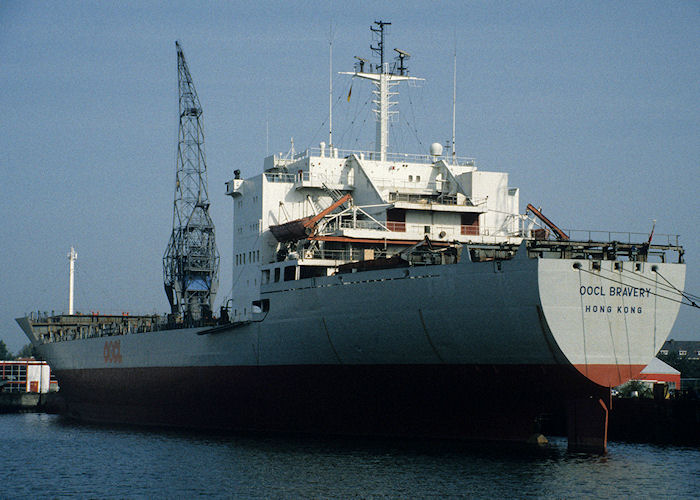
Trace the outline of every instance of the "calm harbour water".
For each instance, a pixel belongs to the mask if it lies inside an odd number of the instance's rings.
[[[697,498],[700,494],[700,449],[610,442],[607,457],[567,453],[565,439],[555,438],[543,449],[441,442],[239,435],[80,424],[55,415],[41,414],[0,415],[0,441],[3,458],[0,479],[0,498],[166,498],[200,496],[251,498],[414,498],[438,497],[517,498],[525,497],[568,498],[656,497]]]

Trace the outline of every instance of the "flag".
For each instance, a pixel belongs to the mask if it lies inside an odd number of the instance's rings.
[[[656,220],[653,220],[653,224],[652,228],[648,241],[648,245],[650,245],[652,240],[655,227],[655,224]]]
[[[350,99],[351,98],[352,86],[351,84],[347,98],[348,103]]]

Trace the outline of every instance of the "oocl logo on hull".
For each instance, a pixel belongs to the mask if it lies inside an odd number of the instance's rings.
[[[122,356],[120,352],[120,340],[116,340],[114,341],[106,341],[103,354],[105,363],[122,363]]]

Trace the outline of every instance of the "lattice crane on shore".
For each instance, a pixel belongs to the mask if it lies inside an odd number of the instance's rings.
[[[180,44],[176,41],[178,68],[179,106],[179,127],[176,169],[175,193],[173,208],[173,229],[163,258],[164,286],[173,314],[180,321],[190,325],[210,318],[213,304],[218,287],[219,254],[216,246],[214,225],[209,213],[208,187],[202,124],[202,109]]]

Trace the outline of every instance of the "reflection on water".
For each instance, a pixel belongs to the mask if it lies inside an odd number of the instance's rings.
[[[250,498],[315,497],[329,498],[368,497],[525,497],[696,497],[700,480],[700,449],[617,443],[610,443],[608,456],[567,453],[565,439],[553,438],[545,448],[481,445],[450,442],[221,434],[80,424],[51,414],[27,414],[19,415],[0,415],[4,456],[0,496],[13,498],[70,496],[85,497],[179,497],[195,495]]]

